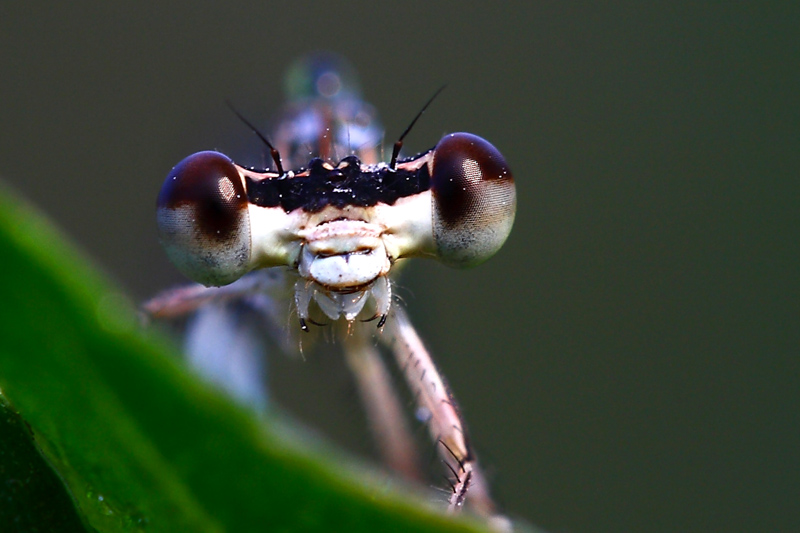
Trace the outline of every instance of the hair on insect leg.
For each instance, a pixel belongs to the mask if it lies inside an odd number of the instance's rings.
[[[450,498],[452,497],[453,491],[452,489],[439,486],[432,484],[428,487],[436,492],[436,497],[437,495],[436,501],[439,501],[443,503],[448,503]],[[444,495],[444,498],[441,498],[440,495]],[[453,483],[447,483],[451,485]]]
[[[377,326],[378,329],[382,329],[386,322],[387,318],[387,314],[377,314],[376,314],[366,319],[361,319],[360,322],[365,323],[371,322],[379,319]]]
[[[376,314],[368,318],[364,319],[360,319],[360,322],[364,323],[368,323],[376,320],[382,315]]]
[[[460,476],[454,468],[448,462],[443,459],[441,461],[451,472],[456,482],[460,482],[461,480]]]
[[[452,457],[458,464],[461,470],[464,471],[465,469],[465,465],[464,460],[460,459],[446,443],[442,440],[438,438],[438,443],[442,445],[449,453]]]

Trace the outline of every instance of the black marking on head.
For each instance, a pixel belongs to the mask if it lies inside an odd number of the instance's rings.
[[[328,206],[343,208],[348,206],[361,207],[370,207],[380,203],[392,205],[399,199],[423,192],[430,189],[430,177],[427,164],[412,170],[405,169],[401,166],[394,170],[385,167],[379,168],[363,167],[356,156],[347,156],[333,169],[321,159],[312,159],[304,172],[292,177],[277,177],[258,180],[246,177],[249,202],[261,207],[281,207],[287,213],[299,208],[311,213],[318,212]],[[417,160],[423,156],[417,156],[402,162]]]

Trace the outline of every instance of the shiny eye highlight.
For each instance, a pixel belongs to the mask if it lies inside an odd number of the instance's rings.
[[[247,195],[240,175],[232,160],[217,152],[207,151],[193,154],[176,165],[165,180],[157,200],[157,217],[160,240],[172,262],[188,277],[205,285],[216,286],[229,284],[250,270],[251,234]]]
[[[465,267],[480,263],[492,256],[504,243],[512,227],[515,214],[516,200],[514,180],[506,161],[496,148],[484,139],[468,133],[455,133],[442,138],[434,149],[429,168],[433,198],[433,232],[439,259],[450,266]]]

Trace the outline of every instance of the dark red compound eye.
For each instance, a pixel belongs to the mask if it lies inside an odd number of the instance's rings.
[[[206,285],[224,285],[236,280],[249,270],[251,247],[250,225],[247,195],[240,174],[232,161],[221,153],[207,151],[191,155],[174,167],[163,184],[157,202],[157,215],[160,238],[171,261],[188,277]]]
[[[434,149],[430,170],[433,199],[433,227],[438,256],[443,262],[452,266],[472,266],[488,259],[502,246],[512,227],[515,213],[516,201],[514,180],[506,161],[496,148],[484,139],[468,133],[455,133],[442,138]]]

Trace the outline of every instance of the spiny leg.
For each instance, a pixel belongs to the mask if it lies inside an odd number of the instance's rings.
[[[384,461],[390,468],[410,480],[420,481],[419,463],[415,446],[390,376],[379,351],[375,346],[372,337],[374,326],[367,324],[355,324],[352,331],[348,334],[343,335],[343,348],[346,361],[354,376],[374,436]]]
[[[439,453],[442,459],[456,475],[449,500],[449,509],[454,512],[462,506],[469,490],[471,507],[480,514],[489,517],[495,517],[495,506],[489,495],[487,485],[467,438],[463,422],[455,402],[431,357],[409,320],[404,310],[399,306],[394,306],[386,327],[385,335],[382,339],[389,345],[421,410],[426,410],[429,414],[428,426],[432,438],[437,444]]]
[[[149,300],[142,305],[142,310],[149,318],[162,319],[170,319],[183,317],[194,312],[208,303],[238,300],[257,292],[265,293],[275,290],[284,286],[286,282],[284,274],[277,269],[267,269],[251,273],[228,285],[220,287],[207,287],[198,283],[187,285],[164,291]]]

